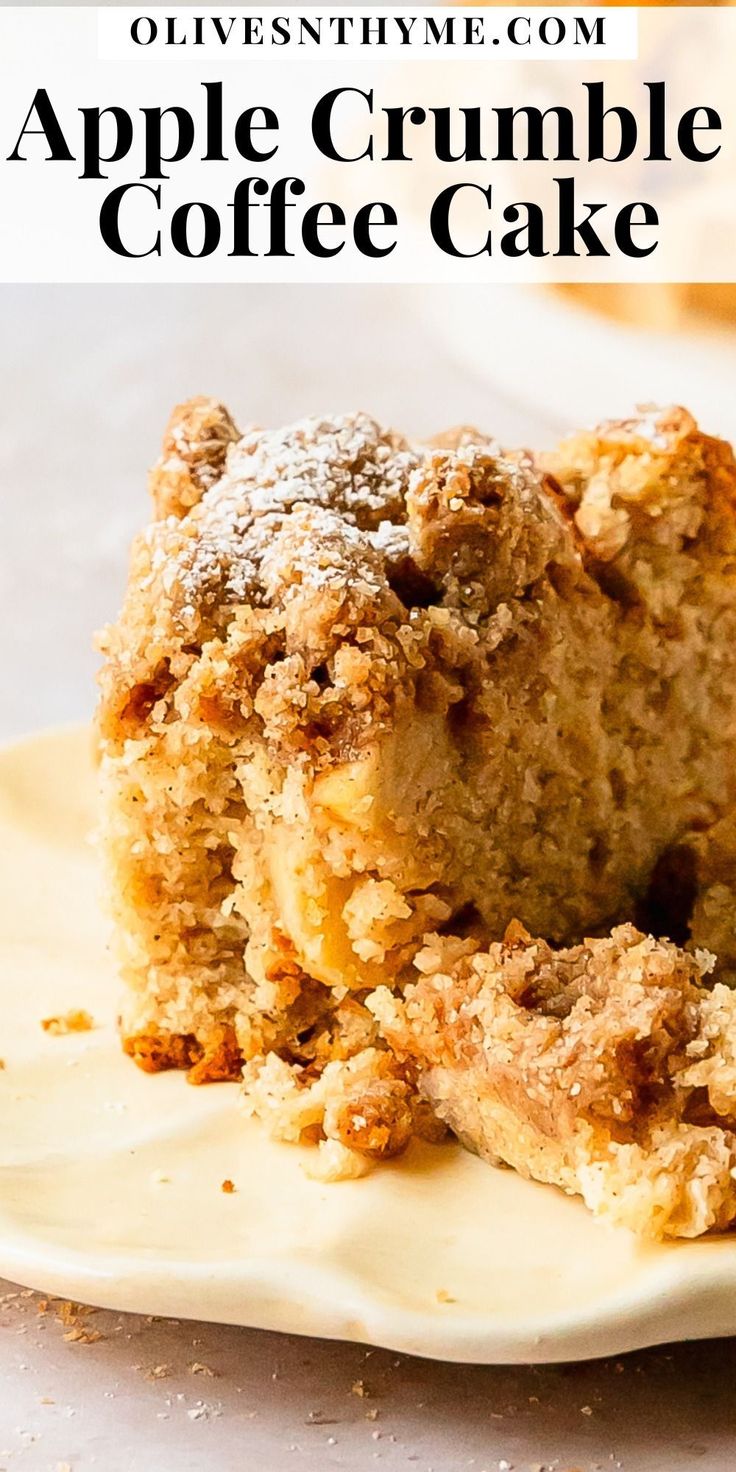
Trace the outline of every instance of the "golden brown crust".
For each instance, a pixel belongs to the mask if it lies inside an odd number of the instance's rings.
[[[229,1026],[217,1026],[203,1038],[201,1057],[193,1064],[187,1075],[188,1082],[194,1085],[238,1080],[241,1076],[244,1059],[234,1029]]]
[[[123,1049],[144,1072],[153,1073],[174,1070],[187,1070],[187,1080],[193,1085],[236,1080],[240,1078],[244,1061],[232,1028],[218,1025],[201,1040],[192,1034],[176,1034],[152,1030],[121,1037]]]
[[[190,1068],[197,1058],[201,1057],[201,1048],[192,1034],[178,1034],[159,1032],[152,1030],[127,1036],[123,1035],[121,1039],[123,1050],[137,1065],[144,1072],[155,1073],[173,1070],[182,1070]]]

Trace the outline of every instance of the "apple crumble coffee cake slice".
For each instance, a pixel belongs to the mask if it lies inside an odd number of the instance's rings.
[[[286,1136],[321,1139],[329,1169],[357,1169],[363,1159],[397,1152],[413,1132],[438,1129],[416,1086],[417,1059],[390,1051],[366,1000],[377,986],[400,994],[427,933],[497,942],[513,919],[553,946],[569,946],[630,919],[676,941],[736,955],[715,858],[727,847],[736,786],[733,710],[736,675],[736,466],[727,445],[702,435],[684,410],[653,412],[573,438],[545,461],[506,451],[473,430],[457,431],[425,446],[412,444],[361,414],[300,422],[282,431],[238,430],[222,405],[200,398],[175,410],[152,481],[154,520],[134,544],[128,592],[120,619],[106,634],[99,721],[106,844],[122,972],[128,987],[121,1027],[126,1048],[144,1068],[187,1067],[194,1082],[246,1074],[249,1103]]]

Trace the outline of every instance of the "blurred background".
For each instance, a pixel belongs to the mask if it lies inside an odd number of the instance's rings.
[[[308,413],[364,408],[382,421],[418,438],[458,422],[475,423],[509,445],[548,446],[567,429],[630,410],[636,402],[684,401],[711,432],[736,436],[736,410],[732,406],[736,353],[716,288],[700,287],[695,301],[685,288],[599,288],[582,295],[570,289],[447,287],[25,287],[0,287],[2,406],[0,417],[0,660],[6,676],[0,710],[0,740],[53,723],[88,717],[94,701],[93,631],[117,614],[131,537],[147,518],[146,475],[173,404],[195,392],[222,396],[242,423],[279,424]]]

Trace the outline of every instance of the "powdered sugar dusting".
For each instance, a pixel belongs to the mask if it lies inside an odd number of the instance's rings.
[[[397,524],[384,519],[376,529],[368,534],[370,543],[373,548],[386,562],[394,563],[409,555],[410,549],[410,539],[407,526],[401,523]]]
[[[305,419],[279,431],[250,431],[229,450],[224,476],[207,491],[186,522],[186,533],[173,562],[172,577],[178,591],[179,617],[186,622],[209,606],[271,602],[284,575],[315,586],[358,579],[378,591],[382,562],[407,552],[405,495],[411,473],[421,462],[421,452],[393,433],[383,431],[368,415],[360,414]]]
[[[420,461],[420,454],[398,435],[382,431],[376,422],[362,412],[346,416],[305,419],[281,430],[247,434],[229,452],[226,479],[230,494],[246,500],[253,516],[289,510],[297,504],[310,504],[337,509],[363,529],[375,527],[383,520],[397,521],[404,518],[404,498],[408,476]]]

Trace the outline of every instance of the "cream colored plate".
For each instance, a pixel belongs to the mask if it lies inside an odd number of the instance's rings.
[[[0,754],[0,991],[2,995],[0,1181],[0,1273],[39,1289],[122,1310],[191,1317],[369,1342],[429,1356],[480,1362],[537,1361],[597,1356],[670,1339],[736,1332],[736,1239],[655,1248],[593,1221],[579,1202],[484,1165],[455,1146],[414,1148],[407,1158],[358,1181],[326,1186],[306,1178],[301,1150],[269,1142],[258,1127],[239,1118],[234,1084],[192,1089],[179,1073],[146,1077],[121,1055],[114,1030],[116,986],[98,902],[95,857],[87,839],[94,813],[89,737],[83,730],[46,734]],[[98,1025],[93,1032],[56,1037],[41,1029],[42,1018],[76,1008],[88,1008]],[[235,1195],[219,1189],[226,1176],[236,1183]]]

